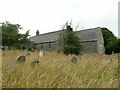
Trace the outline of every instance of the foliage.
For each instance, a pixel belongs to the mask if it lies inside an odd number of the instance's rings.
[[[109,30],[106,28],[101,28],[102,30],[103,38],[104,38],[105,52],[107,54],[112,54],[112,52],[116,53],[119,52],[120,49],[118,43],[119,43],[119,39],[117,39],[115,35]]]
[[[28,48],[28,51],[32,51],[32,48]]]
[[[120,39],[118,39],[117,46],[118,46],[117,49],[119,53],[120,51]]]
[[[20,34],[19,31],[20,30],[22,29],[20,25],[18,24],[12,24],[6,21],[7,22],[2,23],[2,45],[4,46],[8,46],[9,48],[13,48],[20,49],[21,45],[30,41],[28,39],[29,33],[29,31],[28,31],[24,34]]]
[[[62,35],[63,38],[64,48],[63,50],[65,54],[74,54],[78,55],[81,51],[80,38],[77,36],[76,35],[74,31],[73,32],[73,27],[72,29],[70,25],[66,25],[66,29],[62,30],[64,31]]]

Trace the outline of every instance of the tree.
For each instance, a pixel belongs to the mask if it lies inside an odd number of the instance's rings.
[[[120,54],[120,39],[118,39],[117,46],[117,50]]]
[[[63,37],[62,43],[64,44],[63,49],[64,47],[63,52],[66,54],[74,54],[78,55],[81,51],[80,38],[77,36],[76,35],[74,31],[73,32],[73,28],[71,28],[71,26],[67,24],[66,27],[66,29],[63,29],[62,37]]]
[[[117,38],[109,29],[105,28],[101,28],[104,40],[105,52],[107,54],[112,54],[112,52],[117,53],[118,51],[118,39]]]
[[[116,38],[112,38],[108,41],[110,42],[106,45],[106,54],[112,54],[112,52],[117,53],[117,39]]]
[[[12,24],[6,21],[7,22],[2,23],[2,45],[4,46],[8,46],[10,48],[14,48],[19,49],[20,48],[22,44],[29,42],[28,35],[29,37],[29,31],[24,34],[20,34],[19,31],[20,30],[23,28],[18,24]]]

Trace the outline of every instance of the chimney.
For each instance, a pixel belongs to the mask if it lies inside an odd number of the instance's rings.
[[[37,29],[36,34],[37,37],[39,35],[39,31]]]

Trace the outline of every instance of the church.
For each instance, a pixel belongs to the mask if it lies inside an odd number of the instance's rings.
[[[104,41],[101,29],[100,27],[96,27],[96,28],[87,29],[83,30],[75,31],[76,35],[80,37],[80,43],[82,46],[82,52],[85,53],[94,53],[103,54],[105,53],[104,42]],[[45,51],[62,51],[63,49],[62,43],[60,43],[59,38],[59,37],[63,31],[64,30],[60,30],[58,31],[50,32],[42,34],[39,34],[39,31],[36,32],[36,36],[31,37],[29,38],[31,42],[32,40],[34,47],[34,48],[39,49],[41,49]]]

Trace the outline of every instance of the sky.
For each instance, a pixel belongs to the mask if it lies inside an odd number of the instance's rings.
[[[8,21],[11,23],[16,24],[20,24],[23,28],[24,29],[20,30],[20,33],[24,33],[28,30],[30,30],[30,34],[31,36],[35,36],[36,35],[36,31],[39,30],[40,34],[46,33],[49,32],[61,30],[64,25],[67,21],[70,22],[72,21],[72,26],[74,30],[80,30],[98,27],[105,27],[112,31],[117,37],[118,35],[118,4],[119,0],[0,0],[0,12],[1,10],[0,17],[0,22]],[[78,27],[79,28],[75,29],[77,25]]]

